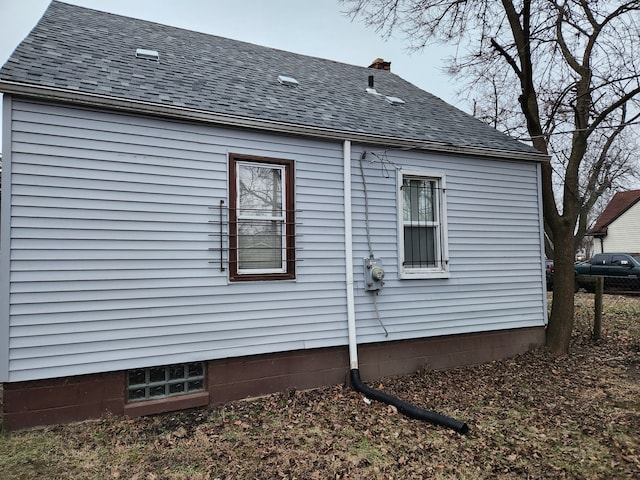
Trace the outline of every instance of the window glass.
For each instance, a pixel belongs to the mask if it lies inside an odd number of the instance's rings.
[[[180,394],[204,390],[204,365],[201,361],[187,364],[179,364],[129,370],[127,374],[127,401],[135,401],[155,399]]]
[[[283,209],[282,194],[283,194],[282,181],[284,167],[276,165],[272,166],[240,163],[238,167],[239,197],[238,196],[239,205],[238,206],[239,214],[260,217],[269,217],[273,216],[280,217]]]
[[[435,182],[431,180],[424,180],[405,178],[403,181],[403,217],[405,222],[425,223],[434,221],[434,202]]]
[[[437,244],[435,236],[437,230],[432,227],[408,227],[404,226],[404,248],[405,254],[404,263],[405,267],[435,267],[437,259],[436,256],[436,248]]]
[[[612,258],[611,263],[613,264],[620,265],[623,261],[628,263],[628,260],[626,256],[622,255],[613,255]]]
[[[282,223],[276,220],[263,221],[239,219],[238,220],[238,249],[237,253],[238,259],[238,271],[266,270],[283,271],[283,246],[282,242],[283,234],[283,227]]]
[[[437,228],[434,205],[435,182],[432,180],[405,178],[402,185],[403,207],[404,237],[404,267],[434,267],[437,259],[436,253],[437,243],[436,235]]]

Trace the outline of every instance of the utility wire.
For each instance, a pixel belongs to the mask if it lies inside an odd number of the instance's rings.
[[[388,337],[388,332],[381,318],[377,302],[378,291],[373,293],[373,298],[374,306],[378,322],[384,331],[385,333],[385,337]]]
[[[593,129],[585,128],[551,132],[540,135],[532,136],[531,137],[527,136],[518,137],[518,139],[525,141],[528,140],[532,140],[536,138],[545,138],[550,136],[559,135],[571,134],[581,132],[592,130],[602,130],[618,128],[621,126],[617,125],[602,125]],[[640,121],[633,122],[625,123],[625,127],[627,126],[640,125]]]
[[[373,251],[370,231],[369,216],[369,204],[367,184],[363,165],[363,161],[366,156],[367,152],[363,151],[359,158],[359,164],[363,187],[365,214],[365,225],[366,235],[370,258],[375,258]],[[377,302],[377,297],[378,293],[377,291],[373,293],[373,300],[376,316],[379,323],[385,333],[385,337],[388,337],[388,332],[382,320]]]
[[[374,258],[372,245],[370,232],[369,217],[369,205],[367,184],[364,172],[363,161],[366,156],[367,152],[364,150],[359,159],[359,164],[363,187],[364,198],[365,218],[365,223],[366,235],[370,258]]]

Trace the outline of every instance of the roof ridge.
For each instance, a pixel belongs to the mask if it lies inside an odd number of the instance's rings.
[[[226,40],[262,49],[275,51],[294,55],[298,55],[303,57],[342,65],[365,70],[374,70],[366,66],[362,66],[330,59],[331,58],[320,57],[269,46],[238,39],[226,37],[220,35],[199,30],[193,30],[188,28],[162,23],[155,21],[142,18],[129,16],[97,9],[80,5],[71,4],[61,0],[51,0],[50,6],[54,4],[58,4],[75,9],[80,9],[123,19],[142,22],[165,29],[175,29],[190,34],[201,35],[207,37],[212,37],[223,40]],[[398,76],[397,74],[391,71],[383,70],[375,70],[376,74],[386,74]]]
[[[531,146],[512,138],[407,81],[394,73],[307,55],[188,29],[78,6],[54,0],[27,38],[20,44],[0,71],[0,91],[46,99],[53,93],[57,100],[122,110],[124,104],[154,106],[149,112],[188,119],[208,114],[209,121],[219,118],[254,119],[256,125],[295,125],[298,131],[326,132],[329,138],[338,131],[341,137],[352,135],[402,145],[412,149],[416,145],[444,145],[461,153],[505,157],[504,152],[513,152],[512,158],[540,161],[547,158]],[[140,48],[159,52],[159,63],[136,58],[135,51]],[[284,85],[277,78],[282,75],[295,77],[299,83],[295,88]],[[379,96],[366,93],[369,76],[373,76]],[[401,98],[405,103],[392,104],[383,100],[385,96]]]

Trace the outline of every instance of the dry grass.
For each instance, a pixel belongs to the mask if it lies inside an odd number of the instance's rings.
[[[276,478],[321,479],[413,479],[607,479],[640,478],[640,297],[606,296],[602,340],[594,345],[590,338],[593,295],[577,294],[576,329],[569,357],[555,358],[540,350],[502,361],[444,372],[424,371],[408,376],[386,379],[377,387],[424,407],[467,421],[471,429],[467,436],[399,416],[392,408],[379,403],[365,404],[360,394],[340,386],[302,392],[294,391],[226,406],[137,419],[112,418],[0,435],[0,471],[5,479],[270,479]]]

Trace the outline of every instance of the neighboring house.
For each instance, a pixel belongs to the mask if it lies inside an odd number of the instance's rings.
[[[630,190],[632,191],[617,192],[613,197],[592,228],[586,233],[593,237],[593,253],[622,252],[640,252],[640,190]]]
[[[307,388],[346,382],[349,370],[350,321],[356,324],[363,379],[482,362],[519,353],[543,342],[546,316],[540,172],[546,157],[410,84],[388,70],[353,66],[54,2],[0,72],[0,91],[4,92],[0,313],[0,381],[4,382],[4,419],[7,429],[93,417],[105,413],[137,415],[221,402],[291,388]]]

